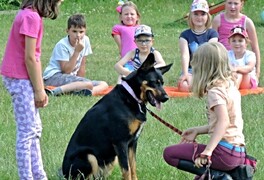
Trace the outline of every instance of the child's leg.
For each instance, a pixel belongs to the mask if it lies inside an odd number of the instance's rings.
[[[31,159],[35,152],[34,146],[37,140],[38,143],[40,133],[39,135],[36,131],[40,128],[36,128],[37,121],[40,121],[37,108],[35,108],[34,97],[32,86],[29,80],[23,80],[7,78],[3,78],[6,87],[11,95],[12,95],[12,99],[15,117],[16,122],[17,126],[16,152],[17,163],[19,176],[21,180],[29,180],[33,179],[35,173],[39,174],[39,179],[46,179],[46,174],[43,169],[41,155],[34,159]],[[32,169],[38,168],[37,172],[33,171],[32,174]],[[36,153],[40,154],[39,152]]]
[[[98,93],[107,89],[108,88],[108,84],[104,81],[93,81],[93,85],[94,85],[92,92],[94,94]],[[97,82],[95,85],[94,82]]]
[[[68,84],[66,84],[62,86],[60,86],[61,89],[63,93],[71,92],[73,91],[77,91],[85,89],[89,89],[92,90],[93,88],[92,82],[84,81],[80,81],[78,82],[72,82]]]
[[[37,112],[35,117],[36,119],[36,124],[35,122],[36,128],[36,137],[33,139],[31,149],[31,157],[32,161],[31,162],[32,166],[32,170],[34,178],[35,179],[47,180],[46,176],[45,172],[43,168],[43,165],[41,152],[40,143],[40,139],[42,132],[42,125],[41,120],[39,114],[39,112]]]
[[[236,87],[239,89],[241,89],[241,85],[243,77],[244,76],[240,73],[237,73],[236,76]]]
[[[91,81],[85,78],[71,75],[69,74],[56,73],[55,75],[54,75],[50,78],[44,81],[45,83],[45,85],[51,86],[55,86],[56,88],[52,90],[51,90],[53,95],[58,95],[64,93],[83,90],[83,89],[87,89],[91,91],[93,89],[93,85]]]
[[[170,165],[176,167],[178,166],[180,160],[194,161],[193,157],[194,157],[198,154],[199,154],[204,150],[205,146],[206,145],[198,144],[197,143],[197,148],[195,151],[195,147],[193,143],[187,143],[183,144],[179,144],[170,146],[165,148],[163,154],[164,160]]]
[[[183,81],[183,82],[178,84],[178,90],[181,92],[190,92],[190,85],[187,84],[187,81]]]
[[[243,74],[241,79],[240,88],[238,89],[251,89],[252,85],[251,84],[251,78],[250,74]]]
[[[165,148],[163,155],[165,161],[170,165],[176,167],[178,167],[181,160],[185,160],[189,161],[194,162],[195,158],[201,153],[202,153],[206,146],[206,145],[201,144],[197,144],[197,148],[195,151],[194,144],[192,143],[187,143],[183,144],[179,144],[170,146]],[[212,157],[211,156],[212,163],[211,168],[223,171],[227,171],[231,170],[240,165],[244,163],[245,159],[245,153],[239,152],[237,152],[233,150],[227,149],[219,145],[218,145],[213,152]]]
[[[178,81],[177,87],[178,85],[178,90],[181,92],[190,92],[191,89],[190,88],[191,85],[187,83],[186,79],[185,81],[179,82]],[[188,77],[189,82],[193,81],[192,80],[192,73],[191,75],[189,72]]]

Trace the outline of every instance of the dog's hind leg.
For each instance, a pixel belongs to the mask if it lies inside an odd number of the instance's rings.
[[[88,157],[88,161],[90,164],[92,169],[90,174],[88,178],[88,180],[106,180],[111,173],[114,168],[114,167],[117,163],[117,157],[115,157],[113,161],[110,163],[103,166],[102,167],[98,165],[98,163],[97,159],[94,155],[90,154],[88,154],[87,159]]]
[[[114,168],[118,163],[118,159],[117,156],[116,156],[113,162],[112,162],[107,165],[105,165],[105,167],[103,169],[103,173],[104,177],[106,177],[110,176]]]
[[[89,179],[100,179],[101,175],[99,165],[98,167],[98,162],[95,156],[91,154],[88,154],[87,158],[89,163],[90,163],[90,164],[92,168],[91,174],[89,175]]]

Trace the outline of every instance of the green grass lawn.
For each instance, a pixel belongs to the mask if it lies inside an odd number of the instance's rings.
[[[65,0],[62,4],[59,17],[55,20],[45,19],[45,26],[44,37],[42,47],[42,61],[45,68],[49,60],[50,55],[55,43],[65,36],[66,23],[69,16],[75,13],[82,13],[86,16],[88,28],[87,34],[90,38],[94,55],[88,56],[87,69],[87,75],[90,79],[105,80],[111,85],[115,84],[118,76],[113,67],[118,59],[118,49],[111,35],[111,29],[114,24],[118,23],[118,15],[115,10],[118,0],[73,0],[71,1]],[[66,146],[75,128],[85,112],[102,97],[84,97],[62,96],[60,97],[49,97],[49,105],[45,108],[40,110],[43,124],[43,131],[41,144],[44,166],[50,180],[57,180],[57,170],[61,165]],[[174,86],[180,72],[180,60],[178,44],[178,38],[181,31],[188,27],[185,22],[174,22],[186,14],[192,1],[172,0],[162,1],[158,0],[146,1],[135,1],[142,15],[141,23],[152,26],[155,36],[155,42],[154,47],[160,51],[167,64],[174,63],[173,67],[164,77],[166,86]],[[193,175],[178,170],[167,165],[163,160],[162,155],[164,147],[179,142],[180,137],[148,114],[148,122],[139,140],[137,154],[137,170],[139,179],[144,180],[178,180],[192,179]],[[264,116],[263,107],[264,95],[249,95],[242,97],[242,106],[244,121],[244,132],[246,137],[247,149],[248,153],[255,156],[259,159],[258,170],[254,179],[260,180],[263,179],[264,166],[262,162],[264,161],[264,137],[262,120]],[[7,180],[11,180],[18,179],[15,157],[15,124],[12,109],[11,99],[0,82],[0,179]],[[201,125],[207,123],[205,113],[205,101],[190,97],[188,98],[172,98],[164,104],[162,110],[158,112],[153,108],[149,106],[150,108],[165,120],[182,130],[191,126]],[[264,8],[263,2],[258,0],[251,0],[246,2],[245,6],[243,11],[255,22],[262,56],[264,55],[264,22],[261,23],[260,17],[260,13]],[[9,12],[0,12],[0,58],[2,58],[7,40],[10,28],[15,15],[15,11]],[[121,179],[118,166],[109,179],[114,180]],[[261,68],[262,72],[259,84],[264,85],[264,67],[262,62]],[[208,136],[198,137],[198,141],[206,143]],[[218,1],[209,0],[217,4]]]

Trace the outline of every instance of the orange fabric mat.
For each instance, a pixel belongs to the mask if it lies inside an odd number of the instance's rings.
[[[186,97],[191,96],[191,93],[185,92],[179,92],[177,87],[169,86],[165,86],[164,88],[167,93],[169,97]],[[240,90],[240,92],[242,96],[252,94],[263,94],[264,92],[264,87],[259,87],[255,89],[248,89]],[[101,92],[93,95],[97,96],[101,96],[106,94],[112,90],[113,86],[109,86],[109,88],[104,91]]]

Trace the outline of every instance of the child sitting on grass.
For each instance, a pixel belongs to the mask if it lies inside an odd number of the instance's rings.
[[[125,76],[129,75],[132,71],[137,70],[145,60],[150,53],[154,53],[156,64],[155,62],[155,67],[159,67],[167,65],[166,64],[161,55],[159,51],[156,50],[152,47],[154,40],[153,38],[154,36],[150,27],[145,25],[141,25],[135,30],[134,40],[138,48],[128,52],[122,59],[115,64],[115,69],[120,75]],[[133,66],[130,70],[124,67],[125,64],[130,61],[133,63]]]
[[[258,81],[257,79],[255,67],[256,63],[256,57],[254,52],[247,50],[247,44],[250,43],[247,32],[246,31],[243,27],[237,26],[230,31],[230,34],[228,38],[231,49],[228,53],[228,56],[231,66],[232,64],[233,70],[236,73],[237,81],[236,81],[238,89],[253,89],[257,87],[258,85]]]
[[[46,88],[46,91],[53,95],[58,95],[70,92],[75,95],[82,95],[89,96],[93,94],[104,90],[108,88],[108,84],[103,81],[98,81],[92,80],[85,78],[86,68],[85,68],[87,56],[92,53],[89,37],[85,35],[86,31],[86,24],[84,16],[80,14],[76,14],[71,16],[68,20],[68,26],[67,31],[68,35],[59,41],[55,46],[52,53],[49,64],[45,70],[43,76],[44,82],[46,86],[55,86],[56,88],[52,89]]]
[[[179,45],[181,57],[181,74],[178,80],[177,85],[179,91],[184,92],[189,92],[192,79],[192,70],[191,63],[193,54],[200,45],[207,42],[218,42],[218,34],[215,30],[211,28],[211,16],[209,12],[209,8],[208,4],[206,0],[193,0],[190,10],[189,18],[188,19],[189,29],[185,30],[180,34],[179,41]]]
[[[119,14],[120,23],[113,26],[112,31],[112,35],[114,40],[118,47],[120,54],[120,58],[123,58],[129,51],[134,50],[137,46],[134,40],[134,34],[137,27],[139,26],[140,22],[140,18],[141,16],[139,11],[136,5],[132,1],[128,1],[124,3],[123,1],[118,1],[124,4],[116,9],[118,10]],[[128,61],[124,66],[126,69],[130,70],[134,69],[131,61]],[[119,74],[118,78],[117,83],[121,83],[121,77]]]

